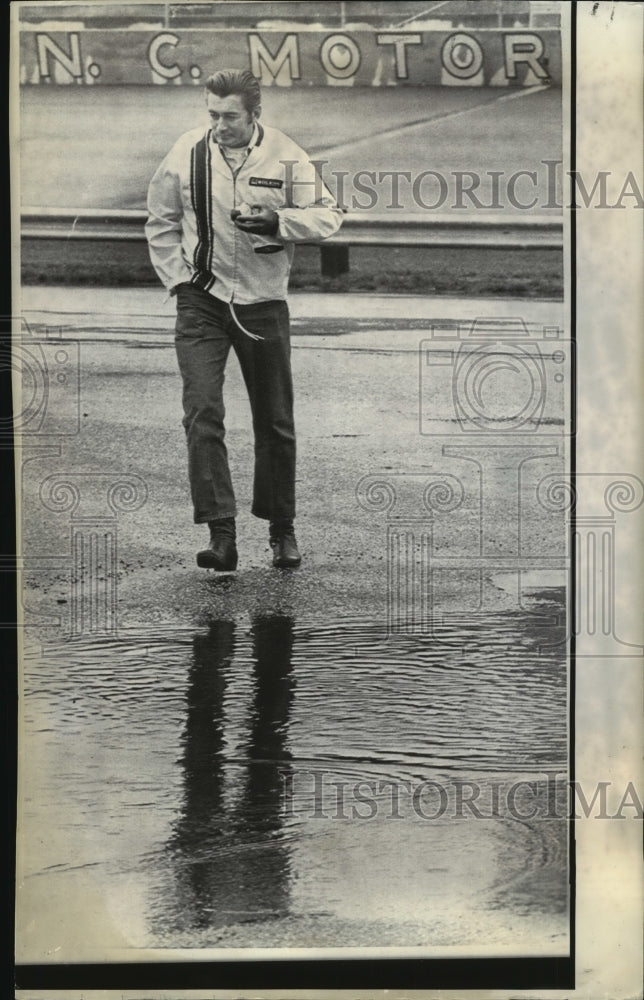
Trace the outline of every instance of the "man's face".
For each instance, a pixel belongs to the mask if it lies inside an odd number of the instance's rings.
[[[207,92],[206,103],[214,137],[219,144],[225,147],[242,147],[248,144],[252,133],[255,120],[259,117],[259,108],[250,113],[245,110],[242,96],[238,94],[233,94],[223,97]]]

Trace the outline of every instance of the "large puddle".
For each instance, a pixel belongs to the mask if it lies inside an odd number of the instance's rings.
[[[560,801],[567,757],[567,672],[563,653],[531,614],[508,613],[436,628],[432,635],[386,635],[381,624],[348,618],[324,624],[287,615],[261,615],[211,621],[201,629],[125,633],[118,639],[75,640],[47,647],[26,659],[22,775],[23,923],[36,922],[25,947],[46,948],[47,930],[38,931],[39,904],[69,921],[72,898],[78,914],[88,913],[87,954],[101,953],[100,934],[92,945],[90,910],[100,904],[128,947],[458,947],[474,953],[564,953],[567,949],[567,822]]]

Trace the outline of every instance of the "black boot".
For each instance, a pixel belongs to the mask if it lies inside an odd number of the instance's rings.
[[[197,565],[201,568],[213,569],[222,572],[233,571],[237,568],[238,556],[235,540],[236,538],[235,519],[231,517],[208,521],[210,532],[210,542],[208,548],[197,552]]]
[[[273,566],[280,568],[294,568],[300,565],[301,559],[294,532],[293,522],[290,518],[271,522],[269,539],[273,554]]]

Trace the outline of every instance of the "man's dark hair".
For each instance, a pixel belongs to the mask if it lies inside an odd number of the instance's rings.
[[[242,97],[244,106],[249,114],[261,105],[261,93],[259,81],[247,70],[227,69],[218,71],[207,79],[205,86],[206,91],[221,97],[225,97],[234,94],[238,94]]]

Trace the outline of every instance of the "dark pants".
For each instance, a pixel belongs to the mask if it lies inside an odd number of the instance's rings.
[[[196,524],[236,515],[236,506],[225,443],[223,388],[225,367],[231,345],[237,355],[250,400],[254,430],[255,458],[252,512],[257,517],[270,520],[295,517],[295,443],[288,307],[284,301],[268,301],[255,304],[233,306],[239,321],[247,330],[265,339],[253,341],[235,323],[228,304],[186,283],[177,288],[176,350],[183,383],[184,428],[187,436],[189,477]]]

